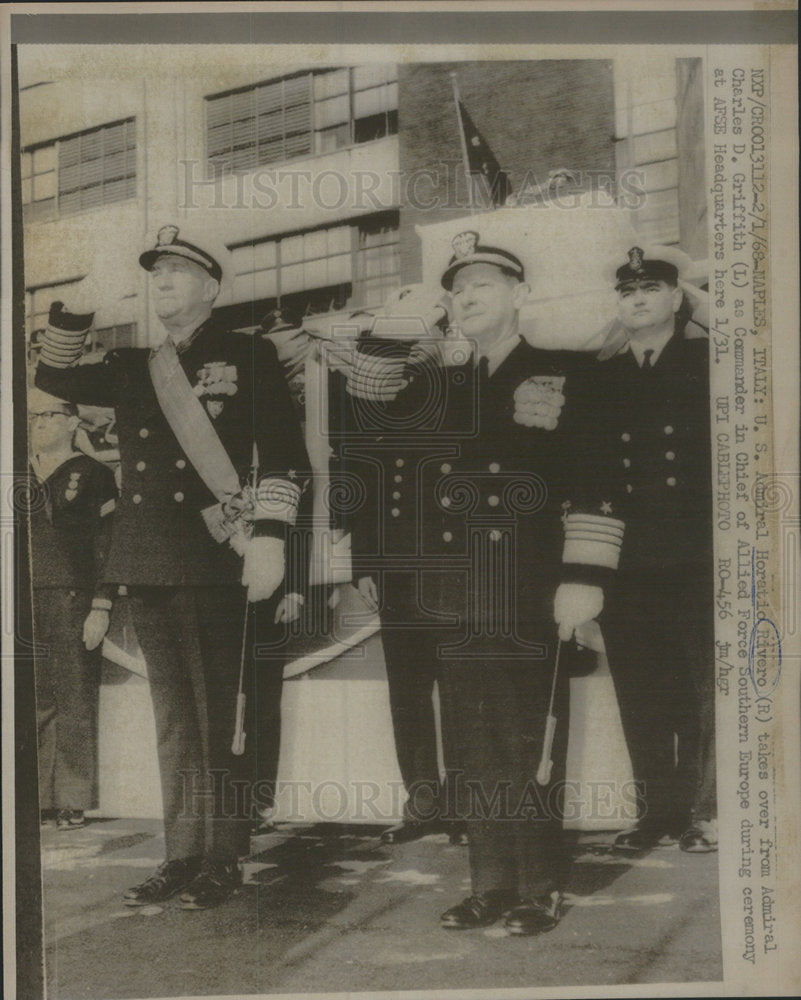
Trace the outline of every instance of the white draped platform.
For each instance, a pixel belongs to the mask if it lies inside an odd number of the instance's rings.
[[[347,640],[287,665],[282,704],[283,718],[276,820],[300,822],[390,823],[400,818],[405,797],[394,749],[383,655],[377,621],[352,631]],[[103,682],[100,695],[99,780],[99,816],[160,817],[161,811],[154,724],[144,661],[137,655],[125,654],[119,647],[107,642]],[[605,658],[601,650],[595,672],[572,680],[566,825],[582,829],[622,829],[631,822],[630,765],[623,738],[615,695]],[[345,587],[340,614],[356,596],[352,588]],[[587,645],[602,646],[598,633],[586,636]]]

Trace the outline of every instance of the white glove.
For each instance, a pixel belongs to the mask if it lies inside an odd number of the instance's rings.
[[[371,335],[376,338],[385,338],[393,340],[416,341],[442,337],[442,333],[437,325],[448,318],[448,299],[441,291],[435,292],[423,285],[404,286],[392,294],[384,304],[382,315],[377,316],[371,329]]]
[[[108,630],[110,618],[108,610],[97,608],[92,608],[84,621],[83,630],[83,642],[87,650],[91,651],[97,648],[103,640]]]
[[[710,325],[709,312],[709,298],[708,293],[689,282],[680,282],[680,286],[688,301],[691,309],[691,319],[696,323],[708,329]]]
[[[566,399],[561,391],[565,380],[563,376],[533,376],[521,384],[514,393],[515,404],[514,421],[528,427],[538,427],[550,430],[555,429]]]
[[[449,315],[449,297],[440,290],[435,292],[429,287],[422,284],[404,286],[391,294],[386,301],[383,308],[384,315],[388,317],[419,318],[426,328],[430,329]]]
[[[375,582],[371,576],[363,576],[356,582],[356,588],[367,606],[372,610],[377,610],[378,606],[378,597],[377,588]]]
[[[270,598],[282,581],[285,573],[284,550],[284,540],[272,537],[252,537],[248,543],[245,553],[242,582],[248,591],[248,600],[252,603]]]
[[[294,593],[284,595],[277,607],[274,618],[275,623],[289,624],[295,621],[299,617],[305,601],[302,595]]]
[[[559,640],[569,641],[577,628],[596,618],[603,609],[604,597],[602,587],[578,583],[565,583],[557,588],[554,601],[554,617],[559,629]]]

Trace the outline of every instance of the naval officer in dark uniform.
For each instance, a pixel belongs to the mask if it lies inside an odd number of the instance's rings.
[[[633,248],[611,268],[617,294],[620,328],[589,372],[577,397],[571,453],[577,458],[576,487],[567,503],[567,550],[572,563],[595,563],[594,574],[573,564],[571,580],[557,593],[556,612],[565,639],[579,622],[595,617],[604,605],[601,624],[635,778],[640,790],[639,821],[615,840],[616,851],[638,851],[652,846],[665,836],[679,837],[682,849],[696,853],[716,849],[714,726],[714,637],[711,601],[713,586],[708,337],[705,330],[689,320],[679,279],[690,260],[675,248]],[[598,526],[603,510],[596,505],[600,494],[605,515],[622,522],[619,532]],[[615,574],[608,557],[613,550],[620,561]]]
[[[58,830],[65,831],[85,826],[84,812],[93,806],[97,764],[97,720],[102,640],[108,628],[113,591],[100,581],[118,492],[112,469],[76,450],[73,443],[79,420],[76,406],[33,388],[29,393],[30,503],[31,572],[34,603],[35,672],[39,771],[39,800],[43,821],[55,820]],[[77,325],[88,331],[93,316],[77,317]]]
[[[302,436],[272,345],[226,329],[211,314],[223,274],[224,253],[170,225],[160,228],[156,244],[140,256],[140,265],[150,273],[153,306],[168,335],[157,349],[121,349],[109,352],[96,364],[76,365],[82,342],[64,330],[47,330],[36,376],[37,385],[75,402],[115,407],[122,465],[122,491],[103,579],[128,586],[137,635],[147,663],[155,718],[164,810],[166,859],[153,876],[124,894],[128,906],[157,902],[181,892],[184,909],[204,908],[222,903],[242,880],[237,859],[248,851],[251,770],[237,717],[240,678],[251,676],[251,649],[262,622],[289,621],[299,612],[302,567],[294,557],[293,534],[299,500],[308,476],[308,462]],[[247,601],[256,620],[244,631]],[[243,725],[253,736],[253,722]]]
[[[341,520],[350,532],[353,578],[367,606],[379,611],[395,749],[406,794],[402,821],[382,833],[384,843],[403,843],[447,826],[455,842],[462,836],[455,824],[443,824],[439,814],[445,803],[440,780],[434,698],[439,672],[437,649],[439,617],[421,606],[420,580],[428,564],[421,547],[424,524],[417,491],[418,477],[424,464],[452,454],[457,431],[445,424],[447,392],[436,391],[445,371],[415,350],[415,345],[429,337],[426,320],[446,317],[445,309],[428,302],[416,329],[409,329],[415,307],[413,292],[396,305],[410,317],[395,321],[391,315],[381,314],[348,351],[345,367],[331,374],[331,437],[336,447],[332,478],[343,483]],[[426,406],[406,405],[413,395],[399,391],[413,380],[426,380],[432,391]],[[397,326],[406,327],[406,337],[397,337]],[[448,739],[449,727],[442,725],[443,743]],[[446,767],[449,755],[447,744],[443,750]]]
[[[518,313],[528,293],[523,265],[509,250],[482,244],[478,233],[468,231],[453,240],[454,254],[441,279],[450,295],[452,330],[433,347],[438,354],[439,381],[415,378],[397,396],[411,412],[423,412],[428,400],[439,398],[443,415],[436,439],[438,450],[416,469],[419,544],[425,571],[420,574],[418,603],[439,618],[437,648],[444,726],[450,727],[446,814],[466,821],[472,895],[442,914],[441,925],[451,930],[488,926],[504,915],[509,933],[527,935],[550,929],[557,922],[571,858],[562,833],[559,787],[565,772],[567,724],[567,672],[560,672],[553,708],[560,721],[551,753],[552,769],[542,785],[535,783],[544,737],[556,647],[551,605],[557,584],[562,530],[555,483],[559,443],[555,429],[563,400],[560,390],[565,374],[578,359],[566,353],[533,349],[518,333]],[[388,520],[399,503],[389,483],[381,505]]]

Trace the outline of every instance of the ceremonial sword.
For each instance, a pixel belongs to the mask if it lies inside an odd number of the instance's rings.
[[[536,774],[536,781],[543,786],[549,783],[553,764],[552,755],[552,750],[557,721],[553,713],[560,656],[562,642],[559,638],[557,645],[548,712],[546,720],[541,759]]]

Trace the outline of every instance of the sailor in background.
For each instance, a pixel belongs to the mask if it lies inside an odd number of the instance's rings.
[[[250,804],[242,791],[254,777],[248,757],[253,750],[254,722],[245,722],[246,754],[236,753],[233,745],[240,676],[251,677],[252,649],[263,623],[291,621],[299,613],[305,568],[295,549],[294,526],[300,498],[308,477],[308,462],[301,432],[273,346],[227,329],[211,315],[223,275],[224,250],[210,250],[210,240],[189,237],[176,225],[166,225],[138,262],[150,274],[153,305],[167,335],[157,350],[133,348],[110,351],[98,363],[77,365],[83,341],[62,322],[48,329],[36,375],[37,385],[72,401],[115,408],[122,466],[122,490],[103,581],[128,586],[135,628],[147,665],[156,724],[165,824],[166,860],[152,876],[126,892],[123,901],[133,906],[159,902],[181,892],[184,909],[206,908],[223,902],[242,880],[237,859],[248,851]],[[280,697],[281,650],[272,661],[258,664],[258,684],[266,683],[264,671],[272,672],[275,697]],[[255,444],[259,471],[252,475]],[[251,606],[245,631],[247,601]]]
[[[565,506],[567,575],[555,601],[561,636],[568,639],[575,626],[603,611],[601,624],[635,778],[641,792],[637,825],[617,837],[615,850],[634,852],[653,846],[664,836],[679,838],[681,849],[697,853],[716,849],[716,823],[714,736],[714,657],[708,336],[690,317],[680,280],[690,258],[671,247],[633,248],[611,268],[617,294],[619,327],[577,393],[578,412],[574,411],[572,455],[576,458],[575,488]],[[626,524],[615,532],[598,524],[603,514]],[[623,534],[618,569],[614,574],[611,557]],[[687,295],[703,295],[687,285]]]
[[[100,581],[118,492],[112,470],[75,449],[73,442],[79,422],[76,406],[33,388],[28,397],[30,454],[31,458],[29,505],[33,596],[40,810],[45,823],[54,820],[59,831],[84,827],[84,813],[93,806],[97,766],[97,719],[102,640],[108,629],[113,590]],[[74,323],[86,333],[93,319],[91,315],[76,317]]]

